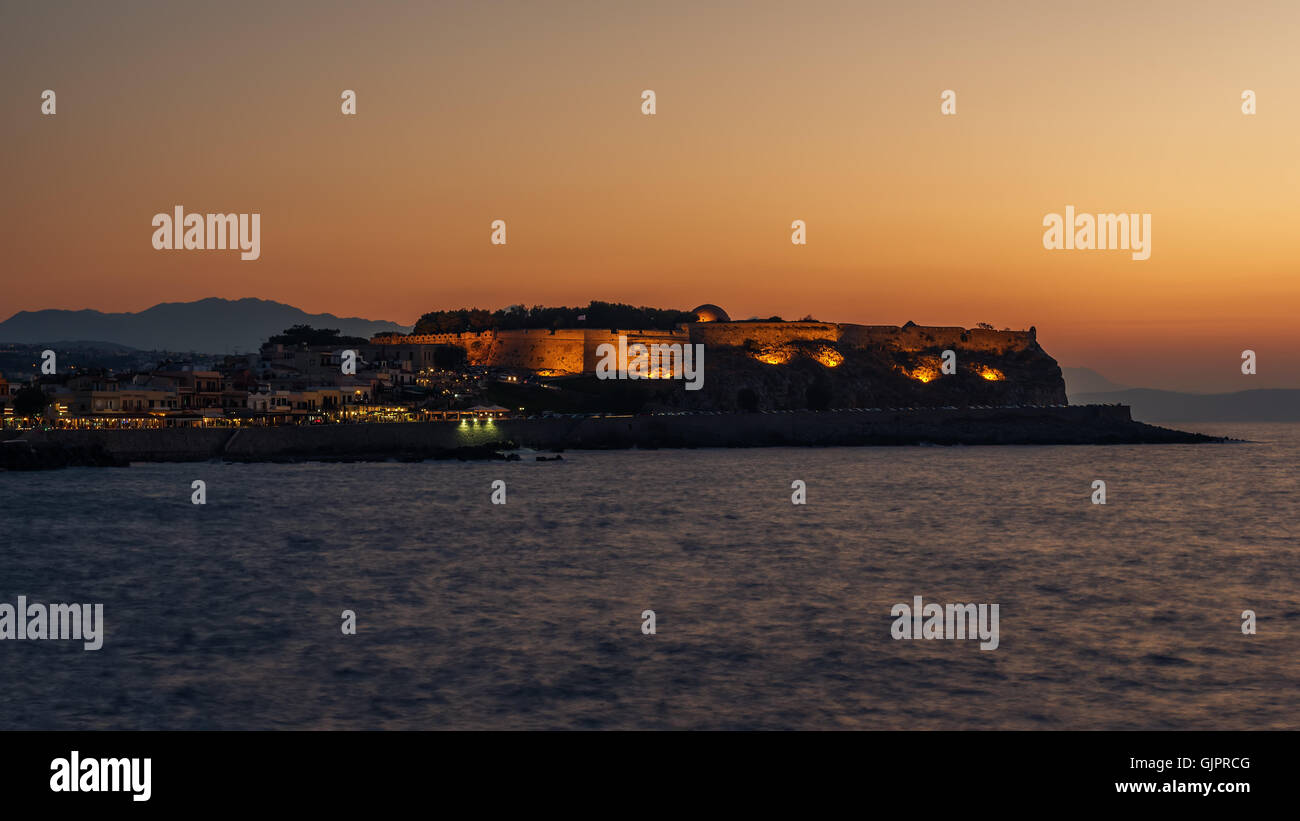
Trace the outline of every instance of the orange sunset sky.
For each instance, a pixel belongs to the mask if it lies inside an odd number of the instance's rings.
[[[1037,327],[1041,344],[1064,366],[1088,366],[1125,385],[1213,391],[1300,386],[1297,199],[1300,189],[1300,10],[1297,2],[876,3],[539,2],[395,3],[6,3],[0,7],[0,121],[5,183],[0,202],[0,317],[43,307],[137,312],[158,302],[257,296],[317,311],[411,323],[427,309],[616,301],[686,309],[713,301],[738,318],[777,314],[842,322]],[[153,250],[151,217],[181,204],[188,210],[262,214],[261,259],[241,262],[236,252]],[[1126,251],[1045,251],[1042,218],[1069,205],[1083,212],[1152,213],[1152,258],[1135,262]],[[491,220],[507,220],[509,245],[489,244]],[[1258,352],[1259,375],[1240,374],[1241,350]],[[340,114],[342,89],[358,92],[358,116]],[[940,116],[942,90],[957,91],[957,116]],[[791,220],[807,221],[808,245],[790,244]],[[41,116],[41,91],[57,91],[57,115]],[[657,114],[641,115],[641,90],[657,92]],[[1242,90],[1256,91],[1258,115],[1241,114]]]

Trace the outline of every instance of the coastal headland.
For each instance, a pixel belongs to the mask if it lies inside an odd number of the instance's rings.
[[[592,301],[587,307],[436,311],[423,315],[412,333],[343,339],[336,330],[295,326],[269,338],[256,355],[228,356],[209,370],[174,366],[125,376],[104,372],[34,378],[24,395],[22,435],[0,450],[0,468],[17,469],[159,461],[331,461],[499,458],[509,450],[708,448],[716,447],[1190,443],[1214,439],[1136,422],[1124,405],[1069,406],[1061,368],[1038,343],[1036,328],[995,330],[992,326],[865,325],[773,318],[732,321],[723,308],[706,303],[689,312]]]
[[[1019,445],[1186,443],[1221,441],[1212,437],[1153,426],[1132,420],[1127,406],[1086,406],[814,411],[766,413],[653,414],[633,416],[594,416],[466,422],[313,425],[258,428],[182,428],[143,430],[30,430],[20,436],[35,448],[52,447],[101,451],[120,461],[311,461],[464,458],[518,448],[537,450],[794,446]]]
[[[582,410],[631,412],[680,411],[826,410],[831,408],[1066,405],[1065,383],[1058,363],[1039,346],[1035,327],[1021,331],[906,324],[899,326],[846,324],[811,320],[731,321],[722,308],[707,303],[680,315],[689,321],[669,323],[660,316],[670,312],[642,309],[642,324],[667,324],[671,327],[643,328],[613,327],[505,328],[429,333],[429,327],[458,322],[460,317],[422,318],[414,333],[377,335],[359,349],[365,361],[407,363],[413,368],[432,367],[447,350],[455,350],[471,368],[512,370],[537,378],[560,378],[555,384],[575,394],[593,397]],[[649,378],[619,385],[597,380],[602,348],[624,349],[633,344],[681,351],[695,346],[704,352],[702,381],[687,390],[667,379]],[[500,323],[541,321],[522,315],[502,314]],[[498,403],[511,407],[527,403],[502,398]]]

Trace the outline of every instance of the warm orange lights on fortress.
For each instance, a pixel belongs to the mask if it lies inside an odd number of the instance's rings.
[[[833,368],[838,366],[843,363],[844,357],[840,352],[830,348],[823,348],[814,357],[818,362],[824,366]]]
[[[791,361],[792,355],[789,351],[782,349],[770,349],[755,354],[754,358],[761,362],[774,365],[785,364]]]
[[[901,366],[898,366],[901,371],[909,377],[923,383],[927,383],[941,376],[941,365],[939,359],[933,356],[922,356],[916,366],[909,370]]]
[[[766,364],[777,365],[787,364],[795,358],[796,352],[788,347],[769,347],[752,354],[753,358]],[[844,357],[839,351],[829,347],[823,346],[811,352],[805,351],[803,353],[829,369],[836,367],[843,363]]]
[[[918,365],[909,370],[899,365],[899,369],[909,377],[926,384],[942,375],[942,368],[938,359],[933,357],[923,357]],[[985,380],[990,381],[1005,381],[1005,374],[1000,370],[984,365],[973,366],[972,370]]]

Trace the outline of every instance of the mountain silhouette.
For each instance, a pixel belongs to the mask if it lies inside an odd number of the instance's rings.
[[[108,313],[92,310],[58,310],[21,311],[0,324],[0,342],[36,344],[75,339],[91,339],[146,350],[190,351],[215,354],[253,351],[269,337],[294,325],[304,324],[319,328],[338,328],[343,336],[369,337],[383,332],[409,332],[409,328],[392,322],[326,314],[309,314],[293,306],[273,301],[253,298],[237,299],[207,298],[191,302],[161,303],[140,312]]]
[[[1069,394],[1070,404],[1122,404],[1131,406],[1133,418],[1144,421],[1183,422],[1213,421],[1232,422],[1289,422],[1300,421],[1300,389],[1259,389],[1220,394],[1194,394],[1152,389],[1129,389],[1120,391]]]
[[[1086,367],[1070,367],[1062,366],[1061,370],[1066,384],[1067,393],[1071,395],[1087,393],[1097,393],[1121,391],[1126,389],[1130,386],[1115,383],[1094,370]]]

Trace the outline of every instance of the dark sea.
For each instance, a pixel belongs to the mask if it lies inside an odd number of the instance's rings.
[[[87,652],[80,641],[0,640],[0,729],[605,729],[1300,729],[1300,424],[1169,425],[1252,440],[1238,444],[690,450],[566,452],[562,462],[291,464],[143,464],[0,475],[0,601],[103,603],[104,648]],[[999,647],[981,651],[978,640],[895,640],[890,609],[919,595],[928,603],[997,603]],[[807,505],[790,502],[795,479],[807,483]],[[1242,634],[1244,610],[1257,613],[1257,635]],[[190,502],[195,479],[206,482],[207,504]],[[343,610],[356,612],[356,635],[341,632]],[[506,504],[491,504],[493,481],[506,482]],[[1090,503],[1097,479],[1106,481],[1106,505]],[[644,610],[655,611],[655,634],[642,633]]]

